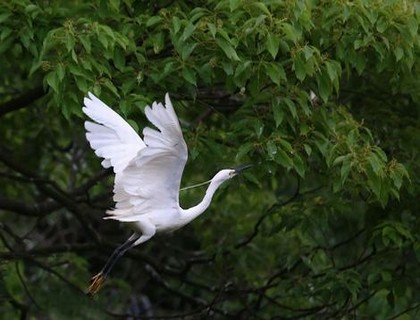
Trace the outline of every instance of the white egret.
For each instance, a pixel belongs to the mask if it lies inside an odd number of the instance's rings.
[[[202,201],[194,207],[187,209],[182,209],[179,204],[179,192],[182,173],[188,157],[187,146],[184,140],[179,122],[168,94],[165,97],[165,106],[160,103],[153,102],[152,107],[146,106],[145,111],[146,117],[158,130],[147,127],[143,128],[143,140],[136,132],[124,119],[95,96],[90,91],[84,101],[83,112],[93,120],[85,122],[86,134],[87,139],[98,157],[104,158],[102,165],[106,168],[112,167],[115,173],[114,194],[115,208],[108,210],[105,219],[112,219],[129,223],[134,232],[127,241],[115,250],[101,271],[92,278],[91,284],[88,289],[88,294],[95,294],[100,288],[115,263],[127,250],[148,240],[159,232],[169,232],[183,227],[204,212],[208,207],[217,188],[225,181],[230,179],[249,166],[244,166],[233,169],[221,170],[212,178]]]

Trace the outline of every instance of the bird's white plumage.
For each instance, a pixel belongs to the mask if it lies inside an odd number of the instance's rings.
[[[152,222],[163,217],[156,218],[158,211],[175,214],[179,212],[179,206],[178,193],[183,170],[187,159],[187,149],[178,120],[168,94],[165,98],[165,107],[160,103],[153,102],[152,107],[147,106],[145,110],[146,117],[158,130],[147,127],[143,130],[143,141],[130,125],[115,112],[90,93],[88,98],[84,99],[86,107],[82,110],[99,125],[86,120],[87,138],[98,156],[105,158],[102,164],[106,167],[113,166],[116,174],[115,178],[114,193],[115,208],[107,212],[109,218],[127,222],[135,222],[142,216]]]

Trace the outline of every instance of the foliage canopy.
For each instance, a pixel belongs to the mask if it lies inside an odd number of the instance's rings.
[[[127,0],[97,1],[36,1],[16,0],[0,3],[0,101],[1,133],[0,154],[1,313],[6,318],[90,319],[136,317],[264,319],[333,318],[418,319],[420,295],[419,175],[420,125],[420,44],[419,39],[420,6],[415,0],[380,0],[176,1],[146,2]],[[182,185],[203,181],[222,168],[244,163],[258,164],[242,180],[232,181],[218,193],[209,211],[188,227],[173,234],[157,238],[132,252],[116,267],[112,280],[97,299],[88,299],[82,294],[91,273],[98,269],[115,246],[125,240],[129,232],[114,222],[102,222],[100,217],[111,204],[112,175],[100,168],[99,162],[85,142],[81,106],[87,91],[92,91],[128,119],[136,130],[146,125],[143,108],[169,91],[182,124],[190,154]],[[197,202],[204,190],[194,189],[181,193],[181,203],[186,207]]]

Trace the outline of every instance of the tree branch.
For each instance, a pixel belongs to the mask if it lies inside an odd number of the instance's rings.
[[[2,146],[0,146],[0,161],[10,168],[23,175],[33,180],[34,183],[38,190],[50,198],[68,209],[79,221],[82,227],[85,229],[86,233],[96,241],[99,242],[99,237],[97,233],[87,221],[85,213],[75,201],[71,195],[62,190],[58,184],[51,180],[43,178],[29,168],[26,167],[20,162],[10,156],[8,150]]]
[[[23,93],[19,96],[12,99],[0,105],[0,117],[1,117],[10,112],[16,111],[20,109],[28,107],[31,103],[40,98],[46,94],[44,91],[42,86],[38,86]]]
[[[281,203],[276,203],[271,206],[259,219],[255,224],[254,227],[253,233],[244,240],[235,245],[235,249],[238,249],[248,244],[256,237],[259,232],[259,229],[262,224],[266,218],[272,214],[277,210],[282,207],[290,203],[300,196],[300,185],[299,180],[298,178],[298,183],[296,187],[296,189],[294,193],[290,198],[285,201]]]
[[[62,207],[61,205],[54,201],[50,199],[42,202],[28,204],[24,203],[20,200],[14,200],[10,199],[0,196],[0,209],[9,211],[25,216],[38,217],[42,217]]]

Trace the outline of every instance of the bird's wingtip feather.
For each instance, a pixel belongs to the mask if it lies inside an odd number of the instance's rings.
[[[168,105],[172,106],[172,102],[171,102],[169,93],[167,92],[165,95],[165,105],[168,106]]]

